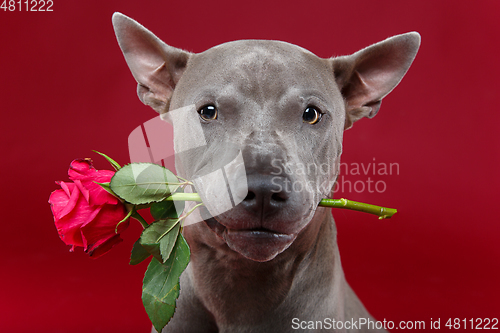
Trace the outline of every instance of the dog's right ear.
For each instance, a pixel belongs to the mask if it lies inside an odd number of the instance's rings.
[[[163,113],[167,112],[172,94],[175,87],[186,68],[191,53],[167,45],[152,33],[134,20],[120,13],[114,13],[112,19],[113,25],[118,42],[127,63],[134,77],[138,83],[138,96],[143,103],[150,106],[159,113]]]
[[[363,49],[351,55],[331,59],[334,69],[335,78],[346,103],[346,119],[344,129],[350,128],[354,122],[364,117],[372,118],[376,115],[380,107],[382,99],[400,82],[414,60],[420,45],[420,36],[416,31],[392,37]]]

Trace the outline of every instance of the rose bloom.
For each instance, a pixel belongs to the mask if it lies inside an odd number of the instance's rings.
[[[55,182],[63,188],[51,193],[49,201],[57,230],[62,241],[67,244],[72,246],[69,251],[73,251],[75,246],[81,246],[87,254],[94,258],[101,256],[122,240],[119,234],[127,228],[129,221],[125,221],[118,226],[118,233],[114,232],[117,224],[127,216],[127,210],[125,205],[95,182],[104,183],[109,182],[114,174],[114,171],[102,170],[95,170],[90,159],[76,159],[71,164],[68,172],[69,178],[74,182]]]

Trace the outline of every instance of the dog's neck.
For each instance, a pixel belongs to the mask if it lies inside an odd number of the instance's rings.
[[[202,222],[185,228],[184,234],[191,247],[192,258],[188,272],[191,285],[203,304],[214,316],[217,324],[245,323],[252,324],[266,316],[276,325],[278,313],[287,313],[322,319],[331,315],[332,310],[343,318],[343,305],[341,293],[345,290],[345,282],[337,247],[335,225],[329,209],[319,207],[313,219],[304,230],[303,229],[289,248],[269,262],[254,262],[233,251]],[[327,308],[329,312],[324,314],[317,313],[318,300],[332,301],[335,298],[337,302],[321,309]],[[297,304],[302,304],[300,309],[295,308]]]

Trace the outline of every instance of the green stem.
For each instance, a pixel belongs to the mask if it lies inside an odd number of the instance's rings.
[[[379,216],[379,219],[383,219],[392,217],[397,211],[396,209],[383,207],[349,200],[345,199],[322,199],[319,206],[325,207],[340,208],[347,209],[364,212],[372,214]],[[202,202],[200,197],[198,193],[175,193],[165,199],[168,201],[193,201]]]
[[[392,217],[397,211],[396,209],[383,207],[378,206],[364,203],[357,202],[345,199],[322,199],[319,205],[323,207],[342,208],[347,209],[364,212],[372,214],[379,216],[379,219],[383,219]]]
[[[184,219],[188,216],[197,208],[203,205],[203,203],[199,202],[201,203],[197,204],[183,216],[180,217],[178,221],[180,222],[180,221]],[[183,227],[181,223],[181,227],[180,232],[182,232],[182,229]]]
[[[200,203],[196,205],[185,214],[178,218],[172,226],[166,231],[161,235],[158,238],[156,242],[158,243],[161,239],[171,231],[177,224],[188,216],[197,208],[203,205],[203,203]],[[182,230],[182,225],[181,227],[181,232]]]
[[[131,217],[132,217],[139,221],[143,227],[144,229],[150,225],[146,222],[146,221],[138,212],[134,211],[134,212]]]
[[[136,209],[132,208],[123,219],[119,222],[118,223],[115,228],[115,233],[118,234],[118,228],[120,224],[126,221],[131,217],[135,210]]]
[[[185,218],[191,214],[195,209],[203,205],[203,203],[200,203],[196,205],[191,209],[184,215],[180,217],[179,216],[179,221],[183,220]]]
[[[140,183],[142,182],[136,182],[135,185],[152,185],[150,184],[157,185],[191,185],[191,183],[189,182],[184,182],[180,183],[174,182],[162,182],[164,181],[159,182],[147,181],[147,182]]]
[[[198,193],[173,193],[173,194],[165,199],[165,200],[170,201],[193,201],[202,202],[202,201]]]
[[[185,182],[186,183],[188,183],[188,185],[193,185],[193,183],[182,177],[176,175],[177,178]]]

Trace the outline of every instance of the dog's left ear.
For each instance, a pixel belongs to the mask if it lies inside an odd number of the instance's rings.
[[[354,122],[364,117],[373,118],[379,110],[382,98],[386,96],[401,80],[409,68],[417,53],[420,43],[420,36],[416,31],[392,37],[361,50],[349,56],[342,56],[331,59],[336,81],[346,102],[346,119],[344,129],[350,128]]]
[[[134,77],[138,83],[137,93],[141,101],[145,104],[150,106],[159,113],[167,112],[172,94],[176,85],[186,68],[188,60],[191,55],[189,52],[167,45],[152,33],[137,22],[120,13],[114,13],[112,20],[116,36],[127,63]]]

